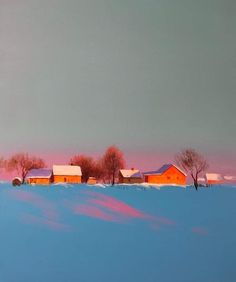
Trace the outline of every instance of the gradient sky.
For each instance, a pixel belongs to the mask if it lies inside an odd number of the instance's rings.
[[[165,159],[169,161],[174,153],[187,146],[194,147],[208,156],[213,163],[213,168],[221,160],[228,167],[236,166],[236,109],[236,2],[232,0],[108,0],[0,0],[0,121],[1,151],[2,155],[23,150],[53,156],[84,152],[99,155],[109,144],[117,144],[126,154],[130,165],[137,163],[139,167],[149,168]]]

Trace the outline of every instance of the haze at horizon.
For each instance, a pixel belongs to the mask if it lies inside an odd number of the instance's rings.
[[[236,99],[235,66],[236,59],[235,52],[236,43],[235,28],[234,1],[213,0],[201,1],[138,1],[75,1],[33,0],[12,1],[0,0],[0,39],[2,43],[0,49],[1,62],[0,67],[0,118],[1,154],[19,150],[41,152],[103,152],[108,145],[115,144],[130,155],[137,153],[150,155],[154,152],[170,155],[184,147],[194,147],[210,155],[226,156],[226,160],[235,156],[236,127],[235,110]]]

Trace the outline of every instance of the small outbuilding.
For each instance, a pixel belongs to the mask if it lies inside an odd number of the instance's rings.
[[[186,185],[186,181],[187,175],[181,169],[176,166],[172,164],[165,164],[159,169],[155,171],[144,172],[145,180],[145,182],[155,184],[166,185],[164,184],[171,185]]]
[[[92,185],[97,184],[97,179],[94,177],[89,177],[88,182],[87,180],[87,184]]]
[[[19,177],[15,177],[14,179],[13,177],[12,184],[14,186],[20,186],[22,183],[22,179]]]
[[[208,186],[213,185],[221,184],[224,183],[224,179],[221,174],[215,173],[206,173],[206,183]]]
[[[76,184],[81,183],[81,180],[82,174],[80,166],[68,165],[53,165],[53,182],[56,183],[65,183]]]
[[[121,169],[119,172],[119,183],[129,184],[133,184],[142,183],[143,181],[143,177],[142,173],[139,170],[135,169]]]
[[[29,171],[26,177],[26,181],[27,183],[33,185],[31,184],[40,185],[48,185],[52,183],[53,179],[52,170],[50,169],[33,169]]]

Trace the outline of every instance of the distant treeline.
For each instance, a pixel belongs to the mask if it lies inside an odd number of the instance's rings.
[[[94,177],[99,180],[105,183],[109,183],[114,184],[115,180],[118,176],[119,170],[125,167],[125,161],[123,152],[119,148],[115,146],[111,146],[106,149],[104,154],[100,158],[96,159],[90,156],[83,154],[79,154],[72,156],[68,163],[68,164],[72,165],[76,165],[81,167],[82,175],[82,182],[87,184],[89,177]],[[24,152],[15,154],[8,159],[7,160],[2,158],[0,161],[1,167],[5,169],[10,172],[16,171],[21,178],[23,183],[25,183],[26,176],[30,170],[34,169],[45,168],[46,164],[42,158],[35,156],[29,154]],[[185,149],[178,153],[175,157],[176,163],[187,173],[192,177],[194,185],[197,190],[198,186],[198,176],[202,173],[208,168],[208,164],[204,157],[194,149],[190,148],[191,149]]]

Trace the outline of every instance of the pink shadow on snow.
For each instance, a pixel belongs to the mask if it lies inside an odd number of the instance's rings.
[[[172,226],[176,224],[175,222],[167,218],[163,217],[153,216],[137,209],[125,203],[110,196],[109,196],[96,192],[87,191],[82,193],[83,197],[82,198],[84,202],[77,204],[72,207],[74,213],[96,218],[101,220],[113,222],[122,223],[135,219],[141,220],[148,221],[154,229],[159,229],[163,226]]]
[[[70,230],[70,227],[64,224],[62,224],[58,222],[51,220],[47,219],[37,216],[29,214],[24,214],[22,217],[23,222],[30,224],[34,224],[40,226],[46,226],[50,228],[50,229],[57,230],[61,230],[65,231]]]
[[[29,214],[23,216],[22,219],[24,222],[34,224],[40,225],[44,225],[51,228],[59,230],[62,230],[69,229],[69,227],[65,225],[58,222],[59,218],[59,213],[57,210],[56,206],[50,201],[41,196],[29,191],[16,190],[14,191],[10,191],[10,195],[15,199],[19,201],[24,202],[31,205],[36,208],[39,209],[42,214],[43,217],[40,217]]]
[[[203,236],[207,236],[208,234],[208,230],[202,227],[193,227],[192,230],[193,233]]]

